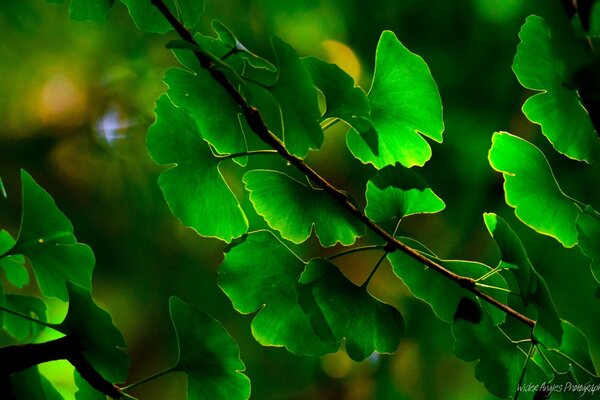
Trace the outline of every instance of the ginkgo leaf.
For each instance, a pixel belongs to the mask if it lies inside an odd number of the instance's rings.
[[[185,372],[188,378],[187,391],[189,399],[205,400],[220,399],[245,400],[250,397],[250,380],[243,373],[245,366],[240,357],[239,347],[221,324],[200,309],[185,303],[176,297],[171,297],[169,303],[171,318],[177,334],[179,353],[177,363],[173,370]]]
[[[310,74],[303,65],[295,51],[286,43],[277,37],[273,37],[273,47],[277,58],[278,68],[278,79],[271,89],[272,95],[276,98],[280,105],[283,124],[283,140],[288,151],[297,156],[303,158],[312,149],[320,149],[324,136],[319,124],[320,116],[317,99],[317,92]]]
[[[84,349],[83,354],[89,363],[107,380],[111,382],[124,382],[127,376],[129,363],[129,356],[121,349],[126,346],[123,337],[119,330],[114,326],[110,314],[95,304],[89,291],[76,285],[68,283],[69,307],[65,319],[59,324],[53,324],[54,328],[68,336],[75,338],[82,344]]]
[[[550,29],[543,18],[532,14],[526,20],[519,34],[520,41],[513,63],[512,68],[520,83],[526,88],[542,92],[529,98],[522,107],[523,113],[533,122],[541,125],[542,131],[557,151],[571,158],[592,163],[600,161],[600,139],[597,134],[588,113],[582,104],[581,100],[575,88],[569,88],[569,84],[564,63],[554,52]]]
[[[475,301],[475,296],[467,290],[411,257],[400,251],[395,251],[387,256],[395,274],[406,284],[415,297],[429,304],[437,317],[446,322],[451,323],[461,299],[466,298]],[[457,260],[441,260],[422,244],[411,238],[402,237],[398,239],[412,248],[456,274],[477,279],[489,273],[492,269],[488,266],[478,262]],[[495,325],[505,321],[505,313],[484,302],[484,307],[491,316]],[[506,289],[508,283],[498,274],[493,274],[484,280],[485,284],[497,288]],[[482,291],[492,295],[500,301],[506,304],[507,298],[506,293],[498,290],[482,287]]]
[[[130,15],[135,24],[140,30],[157,33],[165,33],[174,28],[170,24],[152,3],[152,0],[121,0],[127,7]],[[178,19],[182,22],[185,27],[189,29],[196,26],[204,10],[204,0],[164,0],[165,4]]]
[[[496,243],[501,253],[501,262],[499,267],[509,269],[515,277],[520,290],[520,296],[525,306],[531,303],[538,311],[537,321],[533,332],[535,337],[547,346],[553,347],[558,346],[561,342],[563,334],[561,323],[556,311],[546,283],[542,276],[535,270],[529,259],[521,241],[505,220],[492,213],[485,213],[484,218],[485,224]]]
[[[583,253],[591,259],[591,269],[596,281],[600,282],[600,214],[594,210],[591,206],[587,206],[579,215],[577,219],[578,243]]]
[[[75,400],[106,400],[106,395],[100,392],[95,389],[74,369],[74,382],[78,389],[75,393]]]
[[[35,366],[14,374],[10,376],[10,385],[13,392],[17,399],[38,400],[63,400],[63,396],[52,385],[47,378],[40,374],[38,366]]]
[[[214,147],[217,153],[222,154],[240,153],[247,151],[246,140],[238,121],[239,107],[218,83],[206,72],[197,74],[173,67],[166,72],[164,82],[169,87],[168,94],[171,101],[178,107],[187,110],[194,121],[201,136]]]
[[[46,313],[46,305],[44,301],[38,297],[15,294],[7,294],[4,300],[4,304],[7,309],[15,311],[43,322],[47,322]],[[3,326],[10,335],[22,342],[26,339],[30,339],[38,335],[44,328],[42,325],[27,320],[18,316],[0,311],[4,319]]]
[[[455,339],[454,346],[454,352],[457,357],[467,362],[479,360],[475,370],[475,377],[484,384],[488,391],[501,398],[513,397],[518,390],[517,386],[524,368],[527,364],[523,381],[532,385],[538,385],[548,381],[548,377],[532,358],[527,363],[527,354],[522,350],[497,326],[493,324],[487,313],[483,312],[481,322],[474,323],[458,318],[453,322],[452,331]],[[528,394],[523,392],[518,398],[524,398]],[[527,396],[533,396],[532,392]]]
[[[597,371],[591,356],[589,344],[585,334],[570,322],[561,319],[561,326],[564,333],[560,346],[545,352],[549,358],[553,353],[559,356],[552,358],[553,366],[561,372],[566,373],[572,370],[573,374],[581,381],[585,382],[592,374],[597,376]]]
[[[323,190],[313,188],[295,180],[287,175],[276,171],[266,170],[254,170],[246,173],[243,178],[246,188],[250,193],[250,199],[258,214],[264,217],[270,227],[280,232],[282,237],[295,243],[304,242],[310,235],[313,228],[321,244],[326,247],[332,246],[339,242],[344,245],[349,245],[355,242],[356,238],[364,234],[364,226],[335,200]]]
[[[404,321],[399,311],[390,305],[384,303],[374,297],[368,292],[366,287],[359,287],[348,280],[333,263],[323,259],[316,259],[309,262],[300,279],[300,303],[308,314],[317,333],[322,329],[321,321],[326,322],[324,337],[332,336],[338,342],[345,338],[345,349],[349,356],[356,361],[361,361],[375,352],[382,353],[393,353],[397,348],[404,329]]]
[[[216,237],[228,242],[246,232],[248,228],[248,222],[237,200],[228,186],[218,168],[219,159],[214,157],[208,145],[202,138],[194,121],[187,111],[174,106],[165,94],[157,100],[156,112],[157,120],[149,129],[147,139],[147,147],[152,158],[159,164],[175,164],[175,166],[163,172],[159,178],[159,185],[171,210],[184,224],[196,230],[200,235]]]
[[[502,173],[504,177],[504,189],[507,204],[514,208],[516,216],[524,223],[538,232],[556,238],[564,247],[573,247],[577,241],[576,220],[579,213],[579,209],[573,200],[562,192],[543,153],[532,144],[518,137],[505,132],[496,132],[492,138],[492,145],[488,157],[491,166],[497,171]]]
[[[399,164],[388,166],[380,170],[377,175],[368,181],[366,191],[367,206],[364,213],[371,219],[377,222],[383,222],[402,219],[407,216],[419,213],[435,213],[445,209],[445,204],[429,187],[423,178],[414,171]]]
[[[2,269],[8,281],[17,287],[21,288],[29,283],[29,274],[24,264],[26,259],[21,255],[3,255],[11,249],[14,245],[15,241],[7,231],[1,229],[0,234],[0,269]]]
[[[347,137],[347,144],[354,156],[364,163],[370,163],[379,169],[387,165],[393,165],[398,162],[407,167],[422,166],[432,156],[431,148],[422,135],[426,136],[437,142],[443,142],[442,133],[444,129],[441,101],[437,86],[431,75],[429,68],[421,57],[409,51],[391,31],[383,31],[377,47],[374,76],[368,98],[371,109],[371,120],[377,133],[379,154],[374,153],[368,143],[354,130],[350,130]]]
[[[67,218],[57,207],[53,199],[44,189],[39,186],[27,172],[21,171],[23,210],[18,238],[13,248],[9,250],[8,255],[24,255],[29,259],[40,289],[44,295],[57,297],[65,302],[68,298],[66,285],[69,281],[86,288],[91,288],[91,276],[95,261],[93,253],[89,246],[77,242],[73,232],[73,226]]]
[[[219,286],[231,300],[235,309],[239,312],[245,314],[257,312],[252,322],[252,333],[259,343],[266,346],[285,346],[291,353],[318,356],[335,351],[338,347],[335,342],[323,342],[314,332],[311,323],[299,304],[297,289],[299,285],[298,281],[305,267],[305,263],[270,232],[266,231],[257,231],[247,235],[242,242],[231,247],[226,253],[224,262],[219,268]]]

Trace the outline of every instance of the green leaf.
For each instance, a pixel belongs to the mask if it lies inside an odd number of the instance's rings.
[[[169,303],[171,318],[177,334],[179,353],[178,360],[174,370],[185,372],[188,378],[188,386],[187,391],[189,399],[207,400],[220,399],[244,400],[250,398],[250,380],[241,372],[245,370],[245,364],[241,361],[239,347],[220,323],[201,310],[185,303],[176,297],[171,297]]]
[[[393,353],[397,348],[404,329],[404,321],[399,311],[393,307],[380,301],[367,292],[367,288],[356,286],[345,277],[333,263],[323,259],[316,259],[309,262],[300,279],[301,286],[299,289],[301,305],[308,303],[312,304],[305,308],[318,335],[322,319],[327,323],[326,338],[331,332],[337,342],[345,338],[345,349],[352,360],[361,361],[374,352],[383,353]]]
[[[66,282],[72,282],[86,288],[90,288],[92,271],[96,260],[91,249],[88,245],[78,243],[73,233],[73,226],[67,218],[57,207],[51,196],[42,188],[38,185],[28,173],[22,170],[21,175],[23,195],[22,194],[23,209],[21,223],[18,238],[13,248],[8,252],[12,255],[21,254],[29,259],[41,291],[45,295],[57,297],[65,302],[68,298]]]
[[[455,282],[427,267],[401,251],[395,251],[387,256],[392,266],[394,272],[406,285],[414,296],[430,305],[436,316],[443,321],[451,323],[461,299],[466,298],[473,301],[477,301],[474,295],[467,290],[462,288]],[[456,260],[440,260],[428,249],[414,239],[402,237],[398,239],[407,245],[456,274],[476,279],[485,275],[492,270],[489,266],[477,262]],[[492,317],[494,324],[499,324],[505,320],[505,313],[486,303],[482,303],[484,307]],[[486,285],[505,289],[508,283],[498,274],[493,274],[484,281]],[[482,287],[481,289],[503,303],[507,303],[507,296],[505,292]]]
[[[399,164],[388,166],[380,170],[378,174],[368,181],[366,191],[367,206],[364,213],[371,219],[377,222],[384,222],[392,220],[399,220],[407,216],[419,213],[435,213],[445,209],[445,204],[429,187],[423,178],[414,171]]]
[[[164,82],[169,87],[168,96],[177,107],[187,110],[194,121],[201,136],[214,147],[217,153],[222,154],[238,153],[247,151],[246,141],[238,120],[239,107],[216,81],[206,72],[195,74],[173,67],[166,72]]]
[[[431,75],[429,68],[421,57],[409,51],[391,31],[384,31],[377,46],[374,77],[368,97],[371,108],[371,120],[375,127],[378,136],[379,154],[374,153],[364,139],[353,130],[349,131],[347,138],[348,147],[355,157],[364,163],[372,163],[378,170],[387,165],[393,165],[398,162],[407,167],[422,166],[431,156],[431,148],[422,135],[426,136],[437,142],[442,142],[442,133],[444,129],[441,101],[437,86]]]
[[[484,218],[485,224],[496,243],[501,253],[501,262],[498,268],[508,268],[513,274],[518,284],[522,301],[526,307],[530,302],[538,311],[537,321],[533,332],[535,337],[547,346],[553,347],[558,346],[561,342],[563,334],[561,323],[556,311],[546,283],[542,276],[535,270],[528,257],[522,242],[505,220],[492,213],[485,213]]]
[[[487,390],[498,397],[505,398],[514,396],[522,371],[527,359],[526,353],[510,340],[500,328],[494,325],[488,316],[484,311],[482,320],[476,324],[459,319],[453,323],[452,330],[455,339],[454,352],[458,358],[468,362],[480,360],[475,369],[475,377],[484,384]],[[528,384],[537,385],[547,382],[548,378],[542,369],[531,358],[528,363],[523,382]]]
[[[156,33],[165,33],[173,29],[169,23],[152,3],[150,0],[121,0],[127,7],[130,15],[137,28],[144,31]],[[168,5],[172,4],[172,0],[164,3]]]
[[[573,200],[562,192],[543,153],[536,147],[530,143],[518,137],[505,132],[496,132],[492,138],[492,145],[488,157],[491,166],[497,171],[503,173],[505,182],[504,187],[507,204],[514,208],[516,216],[524,223],[538,232],[556,238],[564,247],[573,247],[577,241],[576,220],[579,213],[579,209]]]
[[[357,237],[364,234],[364,226],[334,199],[321,189],[315,189],[295,180],[287,175],[276,171],[264,170],[254,170],[246,173],[243,179],[247,189],[250,193],[250,199],[258,214],[264,217],[270,227],[280,232],[282,237],[297,244],[305,241],[310,235],[313,228],[321,244],[326,247],[332,246],[339,242],[344,245],[350,245],[354,243]]]
[[[224,262],[219,269],[219,286],[231,300],[235,309],[244,314],[258,312],[252,322],[252,332],[257,341],[264,346],[285,346],[291,353],[318,356],[335,351],[338,346],[333,342],[323,342],[314,332],[308,317],[302,309],[299,303],[297,290],[300,277],[305,268],[305,263],[271,233],[267,231],[257,231],[247,235],[242,242],[234,246],[226,253]]]
[[[196,230],[200,235],[220,238],[228,242],[246,232],[248,228],[248,222],[237,200],[226,183],[218,168],[219,159],[214,157],[208,145],[202,138],[194,121],[188,112],[173,105],[165,94],[157,100],[156,112],[157,120],[149,129],[147,139],[147,147],[152,158],[159,164],[177,164],[164,172],[159,176],[159,184],[172,213],[179,218],[183,224]]]
[[[213,30],[218,34],[218,38],[230,49],[235,49],[234,54],[246,60],[251,67],[272,71],[276,70],[275,66],[265,59],[252,52],[242,43],[239,40],[227,27],[217,20],[213,20],[212,23]]]
[[[317,92],[310,74],[303,65],[295,51],[287,44],[277,37],[273,37],[273,46],[278,62],[278,78],[271,90],[272,95],[276,98],[280,105],[283,124],[283,139],[287,149],[291,153],[302,158],[312,149],[320,149],[324,136],[319,124],[321,115],[318,107]]]
[[[600,161],[600,141],[589,116],[574,88],[569,88],[564,62],[554,52],[551,31],[543,18],[533,15],[528,17],[519,34],[521,41],[518,46],[512,67],[515,74],[521,84],[526,88],[542,92],[529,98],[522,107],[523,113],[533,122],[541,125],[542,131],[557,151],[571,158],[592,163]]]
[[[576,326],[565,320],[561,320],[561,326],[564,333],[560,346],[550,351],[569,359],[569,362],[564,362],[564,370],[560,372],[566,372],[573,367],[573,372],[576,377],[580,377],[579,381],[584,382],[589,378],[590,374],[597,375],[596,369],[591,357],[589,343],[584,333],[579,330]]]
[[[112,7],[115,0],[72,0],[70,7],[70,18],[77,21],[89,20],[96,21],[104,21],[108,13]]]
[[[78,389],[75,393],[75,400],[106,400],[107,396],[93,388],[75,369],[74,371],[74,381]]]
[[[38,366],[35,366],[14,374],[10,376],[10,381],[13,392],[17,399],[36,400],[63,400],[62,396],[43,375],[40,374]]]
[[[120,331],[113,325],[110,314],[95,304],[89,291],[76,285],[68,283],[69,297],[69,307],[65,319],[59,324],[54,325],[55,329],[68,336],[75,337],[84,347],[83,355],[98,372],[107,380],[111,382],[124,382],[128,373],[129,358],[122,348],[126,346]]]
[[[9,251],[14,246],[15,241],[7,231],[1,229],[0,234],[0,269],[2,269],[8,281],[17,287],[21,288],[29,283],[29,274],[24,264],[26,259],[21,255],[2,255]]]
[[[41,298],[31,296],[12,294],[6,294],[4,306],[9,309],[31,317],[43,322],[47,322],[46,313],[46,304]],[[9,334],[21,342],[23,342],[27,339],[31,339],[37,336],[44,328],[43,326],[12,314],[0,312],[4,317],[4,321],[3,326]]]
[[[591,259],[591,267],[592,273],[598,283],[600,281],[600,214],[595,211],[591,206],[587,206],[579,215],[577,219],[578,243],[583,253]]]
[[[205,0],[174,0],[178,16],[182,19],[183,23],[186,28],[191,29],[195,27],[198,23],[202,14],[203,14],[205,6]]]

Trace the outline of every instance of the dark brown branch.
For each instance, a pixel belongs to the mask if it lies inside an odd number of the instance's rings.
[[[282,141],[269,130],[262,118],[258,109],[250,105],[246,101],[229,81],[224,73],[214,68],[214,64],[206,54],[196,51],[195,54],[201,66],[209,72],[214,80],[220,84],[240,108],[248,124],[256,135],[265,143],[276,151],[291,164],[332,197],[336,199],[339,203],[373,232],[387,243],[386,248],[392,251],[398,250],[404,253],[435,271],[445,276],[482,299],[533,329],[536,322],[478,289],[475,285],[475,279],[458,275],[426,257],[417,251],[401,242],[371,220],[349,200],[345,193],[332,185],[309,166],[301,159],[288,152]],[[161,0],[150,0],[153,5],[164,15],[182,39],[198,47],[191,33],[180,23]]]
[[[84,349],[78,340],[70,336],[66,336],[61,338],[43,343],[35,344],[16,345],[0,348],[0,377],[7,377],[13,374],[43,363],[56,360],[68,360],[88,383],[97,390],[113,398],[118,398],[122,397],[121,391],[112,384],[104,379],[92,366],[83,355]]]

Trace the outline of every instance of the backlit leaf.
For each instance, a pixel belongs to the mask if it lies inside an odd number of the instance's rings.
[[[377,133],[379,154],[375,154],[362,137],[355,130],[350,130],[347,137],[347,144],[353,155],[364,163],[371,163],[379,169],[387,165],[393,165],[398,162],[407,167],[422,166],[431,156],[431,148],[422,135],[426,136],[437,142],[442,142],[442,133],[444,129],[441,101],[437,86],[431,75],[429,68],[421,57],[409,51],[391,31],[384,31],[377,46],[374,77],[368,97],[371,108],[371,119]]]
[[[226,253],[224,262],[219,268],[219,285],[231,300],[235,309],[241,313],[246,314],[257,312],[252,322],[252,333],[259,343],[266,346],[285,346],[291,353],[318,356],[335,351],[338,347],[335,342],[324,342],[314,333],[311,323],[299,304],[297,289],[300,277],[305,268],[305,263],[271,233],[267,231],[257,231],[247,235],[241,243],[235,245]]]
[[[575,88],[570,88],[564,64],[554,51],[550,29],[543,18],[533,15],[528,17],[519,34],[521,41],[518,45],[512,68],[519,81],[524,87],[542,92],[529,98],[522,107],[523,113],[533,122],[541,125],[542,131],[557,151],[571,158],[588,162],[598,162],[600,158],[600,139],[595,131],[588,113],[582,104]]]
[[[429,187],[423,178],[414,171],[399,164],[388,166],[380,170],[377,175],[368,181],[366,191],[367,205],[364,213],[371,219],[377,222],[383,222],[402,219],[407,216],[419,213],[435,213],[445,209],[445,204]]]
[[[165,33],[173,29],[169,23],[152,3],[150,0],[121,0],[127,7],[130,15],[135,24],[140,30],[156,33]],[[172,5],[173,0],[165,1],[165,4]]]
[[[596,281],[600,282],[600,214],[595,211],[592,207],[588,206],[579,215],[577,219],[578,243],[583,253],[591,259],[591,269]]]
[[[30,296],[14,294],[6,294],[4,306],[9,309],[36,319],[43,322],[47,322],[46,313],[46,304],[41,298]],[[39,334],[44,328],[42,325],[32,322],[20,317],[7,313],[2,313],[0,310],[0,314],[3,314],[4,321],[3,326],[10,335],[22,342],[27,339],[30,340]]]
[[[593,361],[591,357],[590,349],[588,341],[584,333],[568,321],[561,320],[562,329],[564,333],[562,342],[553,352],[567,357],[570,362],[561,357],[556,358],[562,362],[565,368],[560,372],[566,372],[572,368],[575,376],[580,378],[579,382],[586,382],[591,374],[597,375],[596,369]],[[557,368],[557,362],[553,365]]]
[[[246,232],[248,228],[248,222],[237,200],[225,182],[218,168],[219,159],[214,157],[208,145],[202,138],[194,121],[188,112],[173,105],[167,96],[163,95],[158,99],[155,111],[157,117],[156,121],[149,129],[147,139],[148,152],[158,164],[175,164],[175,166],[163,172],[159,178],[159,184],[171,210],[184,224],[196,230],[200,235],[217,237],[228,242]]]
[[[526,307],[530,302],[538,311],[537,321],[534,330],[534,336],[547,346],[554,347],[558,346],[561,342],[563,334],[561,323],[556,311],[546,283],[542,276],[535,270],[529,259],[521,241],[505,220],[493,213],[485,213],[484,218],[485,224],[500,250],[501,256],[500,268],[508,268],[517,281],[522,301]]]
[[[17,240],[13,248],[8,252],[12,255],[24,255],[29,259],[40,288],[43,294],[56,297],[64,301],[68,299],[66,282],[72,282],[85,288],[91,288],[91,276],[95,261],[93,253],[89,246],[77,242],[73,232],[73,226],[67,218],[57,207],[53,199],[44,189],[39,186],[27,172],[21,170],[23,209],[20,229]]]
[[[23,371],[11,375],[10,380],[12,390],[17,399],[38,400],[63,400],[63,397],[44,376],[40,374],[38,366],[34,366]]]
[[[366,288],[357,286],[347,279],[333,263],[323,259],[316,259],[309,262],[300,279],[301,286],[299,290],[301,304],[312,303],[317,307],[309,306],[304,309],[308,314],[318,335],[321,327],[320,321],[324,320],[327,324],[325,337],[329,336],[329,331],[338,342],[345,338],[345,348],[350,358],[360,362],[374,352],[383,353],[393,353],[397,348],[404,329],[404,322],[402,316],[398,310],[391,306],[382,302],[371,295]]]
[[[186,373],[188,380],[187,389],[188,399],[201,400],[223,399],[244,400],[250,398],[250,381],[247,376],[242,373],[245,369],[245,364],[241,361],[239,347],[220,323],[201,310],[182,301],[176,297],[171,297],[169,304],[171,318],[177,334],[179,353],[178,360],[174,369]]]
[[[250,199],[258,214],[264,217],[270,227],[280,232],[282,237],[295,243],[304,242],[310,235],[313,228],[321,244],[327,247],[332,246],[339,242],[344,245],[349,245],[355,242],[356,238],[364,234],[364,226],[335,200],[323,190],[310,187],[280,172],[267,170],[254,170],[246,173],[243,179],[247,189],[250,193]]]
[[[0,269],[2,269],[8,281],[17,287],[21,288],[29,283],[29,273],[24,265],[25,259],[23,255],[5,255],[0,257]],[[1,255],[9,251],[14,246],[15,241],[7,231],[1,230],[0,233],[0,255]]]
[[[491,166],[497,171],[503,173],[505,182],[504,187],[507,204],[514,208],[516,216],[524,223],[540,233],[555,237],[564,247],[573,247],[577,241],[576,220],[579,213],[579,209],[573,200],[562,192],[543,153],[536,147],[530,143],[518,137],[505,132],[498,132],[493,135],[492,144],[488,157]]]
[[[75,400],[106,400],[107,396],[93,388],[75,369],[74,371],[74,382],[78,389],[75,393]]]

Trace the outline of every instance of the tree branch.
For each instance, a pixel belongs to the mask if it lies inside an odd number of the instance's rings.
[[[194,52],[202,68],[206,69],[214,80],[221,85],[231,98],[240,108],[242,113],[251,129],[262,141],[275,150],[292,165],[337,201],[349,212],[373,232],[387,243],[386,248],[392,251],[399,250],[456,283],[485,301],[533,329],[535,321],[527,317],[478,289],[474,279],[458,275],[426,257],[414,249],[401,242],[371,220],[349,200],[345,193],[335,187],[322,177],[302,160],[288,152],[282,141],[269,130],[262,118],[258,109],[248,104],[239,92],[229,81],[223,72],[214,68],[214,64],[208,56],[199,51]],[[183,40],[199,48],[192,35],[171,12],[162,0],[150,0],[168,21]]]

